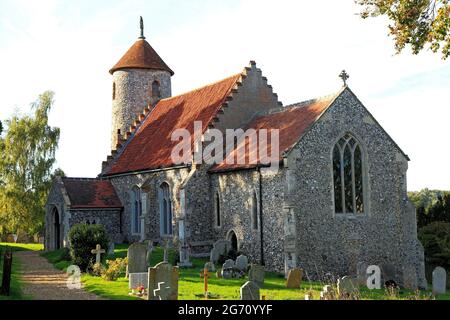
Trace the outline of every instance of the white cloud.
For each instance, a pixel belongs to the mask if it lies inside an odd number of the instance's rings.
[[[413,56],[407,52],[395,57],[392,39],[387,37],[386,21],[382,19],[363,21],[355,13],[359,10],[352,1],[252,1],[248,0],[235,5],[212,7],[209,2],[208,12],[201,17],[177,19],[175,7],[158,15],[167,14],[172,19],[167,30],[158,30],[156,21],[146,15],[146,27],[152,31],[147,39],[175,72],[172,83],[174,94],[183,92],[238,72],[252,59],[256,60],[283,102],[287,104],[336,91],[341,84],[338,74],[344,67],[350,74],[350,86],[391,135],[410,156],[409,185],[411,189],[426,187],[450,189],[450,178],[444,174],[445,160],[450,156],[448,148],[438,146],[449,136],[443,119],[449,118],[450,112],[444,105],[446,88],[419,83],[418,87],[397,89],[406,79],[448,69],[449,63],[428,52]],[[107,71],[134,41],[138,31],[129,27],[138,25],[127,20],[138,12],[154,12],[154,3],[135,1],[117,4],[108,1],[101,10],[92,13],[88,19],[76,10],[62,17],[59,10],[61,3],[57,1],[40,2],[37,6],[24,1],[20,4],[29,21],[26,26],[17,25],[13,17],[0,21],[0,25],[15,35],[5,48],[0,41],[0,67],[4,76],[0,78],[0,88],[8,88],[1,99],[8,115],[15,106],[25,106],[46,88],[56,91],[56,105],[51,117],[52,124],[60,127],[62,133],[59,151],[57,155],[58,163],[71,176],[93,176],[99,173],[101,161],[105,159],[109,149],[111,94],[111,78]]]

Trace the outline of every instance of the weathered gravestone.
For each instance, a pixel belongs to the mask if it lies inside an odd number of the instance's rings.
[[[230,269],[235,267],[235,263],[234,260],[230,259],[229,259],[227,260],[226,260],[222,267],[222,269]]]
[[[129,289],[135,289],[141,286],[142,286],[146,289],[148,286],[148,272],[144,273],[130,273],[129,276]]]
[[[218,262],[220,255],[225,255],[231,250],[232,246],[230,241],[226,240],[219,240],[214,243],[214,244],[210,254],[210,260],[214,265]]]
[[[215,268],[214,264],[210,262],[206,262],[204,266],[204,269],[207,269],[209,273],[210,272],[214,272],[216,271]]]
[[[358,262],[357,265],[357,280],[359,285],[366,286],[367,282],[368,275],[367,274],[367,269],[369,265],[365,262]]]
[[[352,297],[359,292],[357,279],[349,276],[345,276],[343,277],[338,279],[337,286],[338,293],[340,298],[350,298]]]
[[[161,262],[153,268],[149,268],[148,299],[151,300],[178,300],[178,290],[179,268],[178,266],[173,266],[170,264],[165,262]]]
[[[127,257],[128,258],[127,273],[127,278],[130,273],[143,273],[148,271],[149,262],[148,251],[148,245],[145,243],[134,243],[128,248]]]
[[[249,272],[249,276],[248,274],[249,281],[253,281],[254,282],[259,286],[261,287],[264,283],[265,272],[264,267],[259,265],[253,264],[252,263]]]
[[[446,277],[447,279],[446,270],[441,267],[437,267],[433,270],[432,275],[432,280],[433,294],[437,295],[446,293]]]
[[[107,254],[109,255],[113,255],[114,254],[115,246],[114,242],[111,242],[110,244],[109,242]]]
[[[237,268],[242,271],[247,271],[248,267],[248,260],[247,256],[243,255],[239,255],[236,260],[236,268]]]
[[[240,288],[240,292],[241,300],[260,300],[260,289],[258,285],[251,281],[248,281]]]
[[[101,248],[101,245],[99,244],[97,244],[95,249],[93,249],[92,248],[91,253],[96,255],[96,264],[100,264],[101,262],[101,254],[105,253],[105,250]]]
[[[301,283],[303,275],[303,270],[298,268],[294,268],[296,269],[289,270],[288,277],[286,283],[286,287],[289,288],[300,288]]]
[[[3,256],[3,265],[2,284],[0,290],[0,294],[3,295],[9,296],[10,292],[11,273],[12,271],[12,263],[13,255],[11,250],[6,250]]]
[[[414,291],[418,289],[418,282],[416,269],[414,266],[410,265],[406,265],[404,266],[403,267],[403,287],[410,290],[414,290]]]
[[[381,274],[382,284],[387,287],[391,286],[392,287],[396,287],[399,285],[397,284],[398,278],[396,269],[392,264],[388,263],[383,263],[385,264],[381,264],[380,268],[381,270]]]

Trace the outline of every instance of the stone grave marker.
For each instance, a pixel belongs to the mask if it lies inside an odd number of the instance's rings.
[[[149,276],[148,291],[148,300],[178,300],[178,289],[179,267],[175,265],[175,267],[170,264],[165,262],[161,262],[154,267],[148,269]]]
[[[234,260],[230,259],[229,259],[227,260],[226,260],[222,267],[222,269],[230,269],[235,267],[235,263]]]
[[[127,273],[127,278],[130,273],[142,273],[148,271],[148,245],[145,243],[133,243],[128,249],[127,256],[128,260]]]
[[[432,285],[433,289],[432,290],[434,295],[445,294],[446,292],[446,282],[447,278],[446,271],[443,267],[437,267],[433,270],[432,275]]]
[[[246,272],[248,268],[248,260],[247,256],[243,255],[239,255],[236,260],[236,268],[237,268],[242,271],[244,271]]]
[[[264,267],[256,264],[252,264],[250,268],[249,275],[248,274],[249,281],[253,281],[254,282],[259,286],[261,287],[264,283],[265,272]]]
[[[148,272],[146,273],[130,273],[129,276],[129,289],[134,289],[138,287],[143,286],[146,290],[148,286]]]
[[[96,264],[100,264],[101,262],[101,254],[105,253],[106,252],[105,250],[101,248],[100,244],[97,244],[96,247],[96,249],[92,249],[91,252],[91,253],[96,255]]]
[[[338,293],[339,297],[350,297],[355,294],[359,292],[358,286],[358,282],[356,278],[353,278],[349,276],[345,276],[343,277],[338,279],[337,286]]]
[[[368,276],[367,273],[367,269],[369,265],[365,262],[358,262],[357,265],[357,280],[359,285],[366,286],[367,284],[367,280]]]
[[[289,271],[288,276],[286,283],[286,287],[289,288],[300,288],[301,283],[303,275],[303,270],[298,268],[296,268]]]
[[[260,289],[258,285],[251,281],[247,281],[240,289],[240,294],[241,300],[260,300]]]
[[[107,254],[109,255],[113,255],[114,254],[115,246],[114,242],[111,242],[110,244],[109,242]]]
[[[228,253],[232,247],[231,242],[227,240],[219,240],[214,243],[214,244],[210,254],[210,261],[215,264],[217,263],[220,256]]]
[[[206,269],[210,272],[214,272],[216,271],[215,268],[214,264],[210,262],[206,262],[204,266],[204,269]]]
[[[389,263],[385,263],[380,265],[381,273],[382,285],[386,286],[388,282],[388,284],[396,283],[395,284],[396,286],[397,282],[397,278],[398,279],[395,267],[391,264]]]

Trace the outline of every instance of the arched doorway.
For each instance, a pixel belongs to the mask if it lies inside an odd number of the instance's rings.
[[[238,244],[237,237],[234,231],[232,229],[228,234],[228,239],[231,243],[232,249],[236,251],[238,251]]]
[[[56,250],[60,249],[60,242],[61,244],[60,237],[60,220],[58,212],[56,208],[54,208],[53,211],[53,226],[54,234],[53,232],[54,240],[53,238],[54,244],[54,249]]]

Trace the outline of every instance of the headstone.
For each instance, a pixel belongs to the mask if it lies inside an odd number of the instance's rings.
[[[115,246],[114,242],[110,242],[112,243],[109,243],[108,250],[108,255],[112,255],[114,254]]]
[[[221,278],[226,279],[232,279],[233,277],[233,268],[228,268],[226,269],[222,268],[221,271]]]
[[[248,260],[247,256],[243,255],[239,255],[236,260],[236,268],[237,268],[242,271],[247,271],[248,267]]]
[[[241,300],[260,300],[260,289],[258,285],[251,281],[247,281],[240,289],[240,294]]]
[[[152,241],[148,241],[147,248],[147,252],[146,261],[149,263],[151,260],[151,256],[153,249],[153,245]]]
[[[288,276],[286,283],[286,287],[289,288],[300,288],[301,283],[303,275],[303,270],[298,268],[296,268],[289,271]]]
[[[140,273],[148,271],[148,259],[147,261],[148,256],[147,243],[133,243],[128,249],[127,256],[128,260],[127,273],[127,277],[131,273]]]
[[[96,264],[100,264],[101,262],[101,254],[105,253],[106,251],[103,249],[101,247],[98,243],[96,246],[96,249],[92,249],[91,252],[91,253],[96,255]]]
[[[433,293],[434,295],[445,294],[446,292],[446,277],[447,279],[446,270],[441,267],[437,267],[433,270],[432,275],[432,279]]]
[[[210,254],[210,261],[215,264],[218,262],[220,255],[223,255],[228,253],[232,247],[231,242],[228,240],[219,240],[214,243],[214,244]]]
[[[204,269],[206,269],[210,272],[214,272],[216,271],[215,268],[214,264],[210,262],[206,262],[204,266]]]
[[[365,262],[358,262],[357,265],[357,278],[358,284],[362,286],[366,286],[367,282],[367,277],[368,277],[367,273],[367,269],[369,265]]]
[[[180,247],[180,262],[177,264],[181,267],[192,267],[193,264],[192,263],[190,260],[190,249],[186,242],[184,240],[183,243]]]
[[[12,251],[8,250],[7,249],[4,253],[3,258],[3,267],[2,282],[0,290],[0,295],[4,295],[9,296],[10,292],[11,275],[12,269],[12,262],[13,256]]]
[[[178,289],[179,267],[177,266],[175,267],[170,264],[165,262],[161,262],[154,267],[149,269],[148,300],[178,300]]]
[[[261,287],[264,283],[265,271],[263,266],[252,264],[250,268],[249,275],[248,274],[249,281],[253,281],[254,282],[259,286]]]
[[[148,272],[146,273],[130,273],[129,276],[129,289],[134,289],[138,287],[142,286],[146,289],[148,286]]]
[[[222,269],[231,269],[235,267],[235,263],[234,260],[230,259],[229,259],[227,260],[226,260],[222,267]]]
[[[349,276],[345,276],[343,277],[338,279],[337,286],[339,297],[352,297],[352,295],[357,294],[359,291],[358,287],[358,283],[356,279]]]
[[[407,289],[412,290],[414,291],[418,289],[418,282],[416,269],[414,266],[410,265],[406,265],[404,266],[403,267],[403,287]]]

